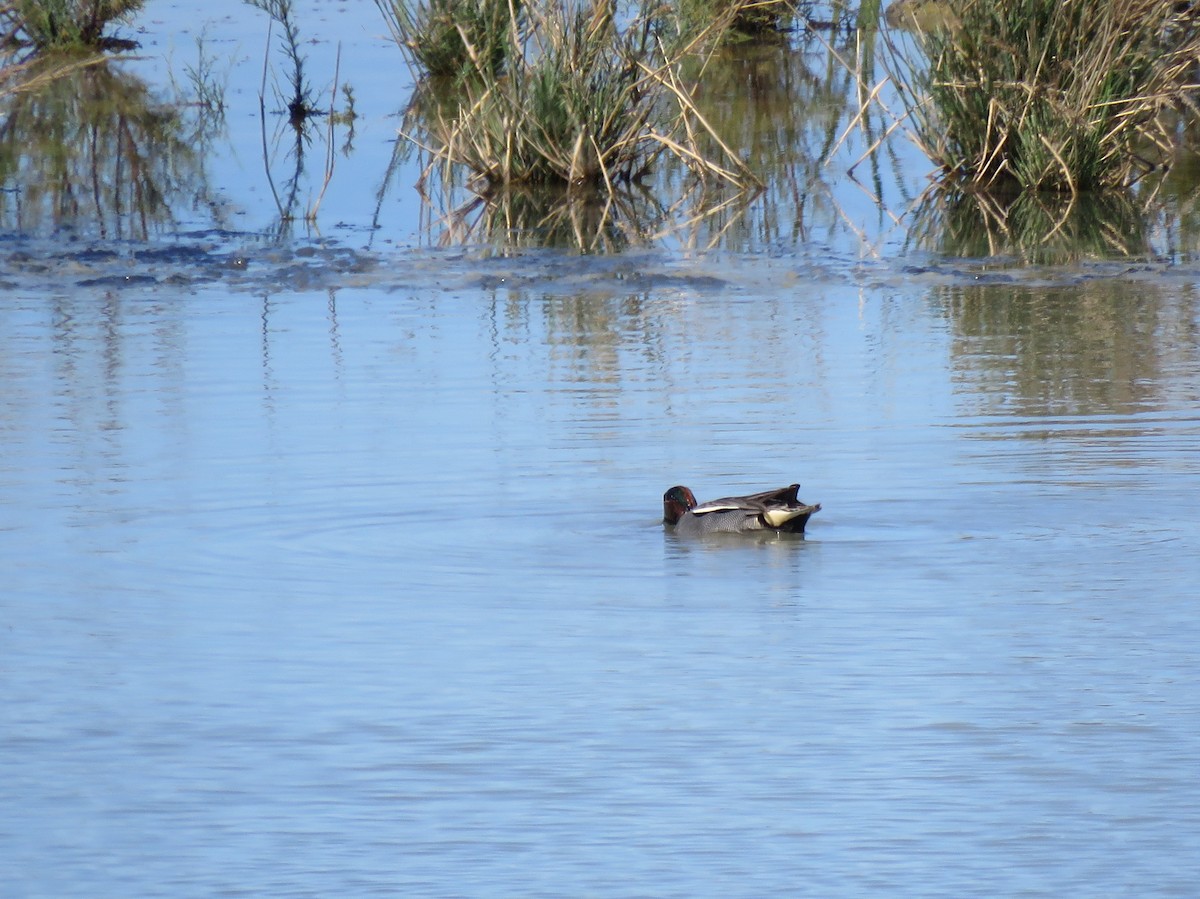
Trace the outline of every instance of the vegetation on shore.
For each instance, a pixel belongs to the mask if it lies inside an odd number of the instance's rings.
[[[1129,191],[1147,172],[1160,171],[1180,156],[1200,120],[1200,15],[1175,0],[896,0],[884,14],[878,1],[695,0],[375,0],[419,82],[403,122],[404,148],[422,154],[422,187],[449,188],[442,196],[461,204],[464,190],[494,206],[468,220],[487,232],[526,227],[568,234],[591,230],[607,246],[632,233],[622,222],[679,220],[703,203],[731,220],[769,183],[765,204],[800,208],[829,175],[820,171],[840,146],[839,131],[861,128],[872,167],[887,165],[884,140],[903,128],[940,170],[934,184],[944,195],[909,209],[908,228],[969,233],[973,215],[985,224],[989,247],[1038,247],[1050,237],[1097,248],[1125,246],[1092,224],[1145,204],[1157,178]],[[0,96],[26,90],[104,57],[58,50],[87,41],[104,50],[111,22],[140,8],[143,0],[0,0],[0,28],[9,52],[0,69]],[[297,129],[295,156],[300,159],[310,119],[331,120],[334,109],[310,83],[293,0],[245,0],[268,13],[289,66],[275,91]],[[767,91],[792,78],[799,87],[820,81],[822,65],[859,85],[858,125],[846,126],[846,85],[818,103],[766,104]],[[797,147],[785,197],[774,189],[789,152]],[[801,147],[827,106],[827,127],[812,147]],[[1097,214],[1085,219],[1057,201],[1075,198]],[[1092,194],[1122,196],[1121,202],[1086,203]],[[832,63],[841,53],[856,60],[843,68]],[[827,55],[812,53],[828,34]],[[886,65],[891,85],[871,68]]]
[[[1196,62],[1200,55],[1200,22],[1189,5],[1163,0],[961,0],[947,3],[939,24],[914,30],[918,54],[892,40],[894,78],[910,113],[917,142],[952,182],[973,188],[1068,192],[1125,187],[1170,158],[1174,148],[1173,131],[1178,111],[1195,111]]]
[[[7,44],[25,43],[39,50],[52,49],[105,49],[112,45],[129,46],[131,42],[119,42],[105,32],[112,22],[128,19],[144,5],[144,0],[4,0],[0,5],[0,42]]]
[[[106,31],[113,22],[129,18],[144,4],[144,0],[0,0],[0,85],[0,97],[37,90],[57,79],[102,62],[104,57],[97,51],[133,48],[136,43],[114,37]]]
[[[497,65],[495,45],[472,46],[466,25],[458,30],[466,54],[451,90],[453,101],[416,106],[403,134],[444,163],[465,167],[482,193],[504,186],[552,185],[601,187],[610,193],[643,177],[663,152],[683,160],[698,177],[749,187],[758,185],[753,173],[722,142],[699,113],[680,74],[680,64],[702,46],[702,36],[668,45],[659,22],[647,4],[619,25],[609,0],[585,4],[566,2],[508,7],[502,65]],[[397,17],[397,40],[420,62],[411,48],[429,43]]]
[[[684,37],[692,37],[711,29],[713,38],[727,42],[737,42],[747,40],[765,40],[784,36],[796,21],[798,0],[673,0],[661,8],[660,14],[673,20],[677,31]]]
[[[522,0],[375,0],[393,36],[413,68],[435,76],[471,75],[472,70],[496,73],[501,69],[511,44],[511,25],[520,22]]]

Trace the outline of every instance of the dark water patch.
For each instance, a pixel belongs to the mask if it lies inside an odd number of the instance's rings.
[[[212,250],[211,246],[177,243],[151,246],[135,250],[132,255],[137,262],[147,265],[203,265],[208,263]]]
[[[0,244],[0,275],[11,287],[42,291],[76,287],[95,288],[147,287],[159,283],[187,289],[216,282],[256,293],[323,291],[354,287],[555,294],[652,294],[668,296],[797,292],[825,283],[886,290],[965,288],[1026,290],[1075,287],[1102,282],[1173,282],[1182,285],[1200,280],[1200,264],[1181,264],[1160,260],[1079,262],[1061,266],[1028,266],[1006,258],[956,259],[927,257],[917,260],[845,260],[835,254],[805,256],[701,252],[687,254],[651,249],[608,256],[588,255],[566,250],[527,250],[499,255],[491,248],[444,250],[427,249],[363,250],[328,241],[278,241],[266,235],[222,230],[201,230],[180,235],[178,239],[148,244],[105,241],[89,242],[10,236]]]
[[[621,258],[585,256],[570,252],[535,251],[497,259],[488,250],[443,252],[424,250],[386,253],[355,249],[333,244],[264,244],[260,236],[211,232],[198,232],[191,239],[155,245],[65,244],[49,240],[16,240],[0,251],[0,270],[14,285],[42,291],[65,287],[128,287],[167,283],[177,287],[199,286],[216,281],[241,290],[273,293],[283,290],[306,292],[352,287],[448,290],[476,289],[573,293],[583,290],[611,293],[645,292],[710,293],[730,289],[716,261],[702,257],[682,260],[661,253],[645,253]]]
[[[137,274],[129,274],[127,275],[110,275],[84,279],[77,282],[77,286],[86,287],[143,287],[158,283],[158,279],[151,275]]]
[[[1032,265],[1010,257],[990,257],[975,259],[949,258],[932,258],[916,264],[901,262],[893,267],[894,275],[907,281],[915,280],[932,284],[1011,285],[1023,287],[1042,287],[1073,286],[1099,280],[1127,280],[1176,274],[1185,277],[1196,277],[1200,272],[1196,267],[1176,265],[1167,260],[1084,261],[1061,265]],[[871,269],[877,276],[879,269]]]
[[[100,263],[114,261],[119,258],[119,254],[113,249],[102,247],[90,247],[83,250],[78,251],[72,254],[75,261],[81,262]]]
[[[196,287],[216,281],[252,291],[320,290],[343,286],[346,275],[357,276],[374,271],[379,265],[378,255],[337,247],[303,246],[296,248],[277,246],[256,246],[242,235],[227,241],[212,239],[224,236],[211,233],[195,241],[166,243],[155,245],[66,245],[50,240],[19,241],[9,253],[0,253],[0,268],[14,286],[43,292],[68,287],[143,287],[165,282],[177,287]]]
[[[693,259],[685,259],[657,253],[630,253],[619,256],[594,256],[565,252],[541,251],[502,260],[489,260],[481,265],[487,270],[478,277],[474,285],[487,290],[505,289],[550,289],[556,292],[597,289],[640,291],[684,291],[705,293],[729,289],[730,282],[716,274],[711,260],[700,256]]]

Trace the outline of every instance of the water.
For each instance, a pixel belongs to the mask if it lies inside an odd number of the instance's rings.
[[[358,147],[322,206],[323,235],[282,226],[257,161],[256,79],[231,81],[226,150],[168,173],[185,187],[141,222],[122,204],[70,223],[39,214],[28,184],[9,195],[0,258],[0,795],[4,896],[1193,896],[1200,873],[1197,574],[1200,413],[1200,280],[1184,228],[1153,237],[1163,252],[1032,265],[1008,255],[964,259],[932,234],[918,248],[831,165],[801,203],[778,188],[714,252],[684,251],[681,238],[601,256],[512,246],[429,248],[435,232],[416,221],[411,167],[380,192],[399,95],[379,60],[386,47],[372,5],[315,3],[314,71],[325,71],[336,34],[359,97]],[[661,492],[683,482],[704,499],[801,481],[801,498],[823,504],[805,539],[681,540],[661,530]],[[138,25],[149,73],[201,27],[164,2]],[[214,4],[208,37],[243,69],[262,72],[243,7]],[[796,138],[798,153],[841,129],[821,126]]]
[[[258,296],[226,289],[89,291],[9,299],[4,306],[3,754],[5,806],[30,810],[0,829],[14,895],[765,895],[1189,894],[1198,822],[1195,580],[1197,457],[1195,302],[1167,291],[1153,313],[1174,338],[1152,362],[1153,332],[1092,359],[1088,350],[1107,312],[1093,288],[875,291],[822,281],[761,292],[762,266],[724,265],[725,279],[642,290],[371,288]],[[660,492],[678,480],[709,496],[793,480],[824,506],[805,540],[682,542],[660,532]],[[1022,379],[1023,344],[1044,341],[1061,357],[1050,397]],[[1057,304],[1090,312],[1045,322],[1018,313]],[[974,301],[1010,328],[985,328],[964,312]]]

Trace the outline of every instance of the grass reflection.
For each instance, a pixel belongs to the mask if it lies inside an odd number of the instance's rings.
[[[751,190],[697,177],[685,160],[659,153],[645,177],[612,182],[611,190],[504,185],[481,190],[467,171],[439,162],[428,123],[453,120],[463,101],[462,84],[452,79],[420,79],[408,105],[403,131],[428,138],[421,145],[399,140],[391,167],[358,164],[352,179],[380,185],[374,222],[384,236],[385,200],[424,170],[420,211],[407,207],[431,244],[476,244],[505,248],[552,247],[607,255],[650,244],[740,252],[866,250],[903,238],[906,248],[948,257],[998,257],[1020,264],[1052,265],[1097,258],[1196,257],[1200,233],[1200,164],[1187,156],[1164,177],[1149,175],[1130,190],[1070,197],[1031,193],[1018,197],[943,188],[920,196],[923,159],[907,147],[882,106],[866,101],[877,92],[899,109],[887,80],[880,0],[857,3],[797,3],[791,31],[767,41],[740,40],[673,69],[709,129],[694,135],[706,154],[718,135],[728,154],[765,186]],[[209,204],[214,217],[231,215],[213,202],[204,179],[208,159],[223,167],[262,156],[259,181],[233,200],[250,208],[261,203],[275,219],[278,238],[315,223],[320,196],[333,175],[336,125],[344,125],[345,157],[353,156],[354,103],[334,104],[341,78],[331,47],[320,92],[307,86],[305,22],[289,19],[281,43],[268,39],[263,59],[230,65],[232,104],[258,86],[260,127],[247,146],[227,146],[197,134],[202,115],[221,128],[226,88],[216,76],[225,63],[211,54],[229,40],[198,41],[199,63],[179,69],[200,105],[151,87],[101,59],[87,60],[56,83],[43,78],[53,59],[26,61],[0,84],[0,214],[7,231],[52,233],[68,226],[105,237],[145,239],[173,227],[182,211]],[[378,94],[361,98],[369,117],[406,100]],[[1180,145],[1196,144],[1195,122],[1180,116],[1174,126]],[[296,5],[252,0],[253,8],[287,10]],[[282,59],[285,64],[271,89],[268,64]],[[222,189],[239,189],[223,168]]]
[[[1153,258],[1182,262],[1194,260],[1200,252],[1200,160],[1187,153],[1167,172],[1145,179],[1136,189],[1082,192],[1075,196],[1043,192],[1004,193],[972,191],[944,185],[933,186],[907,213],[906,247],[946,257],[999,258],[1026,265],[1055,266],[1090,260],[1138,259]]]
[[[1200,257],[1200,155],[1192,148],[1180,156],[1176,163],[1156,186],[1155,196],[1157,213],[1154,218],[1155,232],[1158,238],[1156,249],[1161,256],[1180,262],[1194,261]],[[1196,135],[1191,134],[1199,128],[1193,122],[1184,140],[1189,148],[1197,147]]]
[[[556,380],[583,385],[587,392],[586,417],[597,422],[608,420],[627,403],[627,390],[630,380],[660,369],[672,322],[661,314],[662,297],[653,291],[614,292],[606,288],[553,294],[512,285],[495,293],[491,312],[497,340],[510,347],[536,345],[544,341]],[[523,358],[523,354],[496,353],[500,365]]]
[[[1120,191],[1071,195],[1023,192],[1015,195],[940,189],[932,189],[915,208],[908,234],[909,245],[942,255],[957,257],[1009,257],[1028,264],[1055,265],[1087,259],[1146,256],[1151,254],[1145,211],[1130,194]]]
[[[7,230],[30,232],[78,224],[95,229],[101,238],[144,239],[169,227],[173,220],[171,205],[182,197],[203,196],[203,156],[190,127],[176,107],[157,100],[143,81],[116,71],[103,60],[5,98],[0,130],[0,179],[7,189],[0,195],[0,221]]]
[[[447,216],[444,243],[475,243],[518,247],[529,246],[574,249],[586,252],[618,252],[629,247],[643,222],[655,218],[653,198],[642,192],[623,190],[604,196],[591,192],[577,196],[556,191],[517,188],[504,190],[488,198],[477,198]]]
[[[773,42],[724,48],[697,76],[696,103],[702,114],[764,183],[764,189],[733,223],[722,216],[713,217],[711,237],[696,243],[746,252],[791,245],[812,238],[814,230],[834,228],[845,217],[838,196],[838,171],[826,163],[852,110],[857,110],[855,74],[835,62],[827,41],[835,41],[842,50],[859,43],[859,34],[873,35],[875,22],[865,4],[859,12],[871,27],[864,32],[856,31],[854,16],[829,22],[824,33],[805,32],[791,42]],[[674,160],[664,160],[662,177],[668,181],[682,175]],[[863,53],[868,66],[873,54],[868,49]],[[882,157],[873,157],[871,165],[882,165]],[[859,80],[870,77],[860,72]]]
[[[839,200],[839,171],[828,163],[849,118],[859,111],[858,88],[873,77],[879,2],[860,3],[853,11],[834,3],[817,26],[798,30],[787,40],[737,43],[681,63],[678,78],[688,86],[704,131],[693,135],[700,155],[734,157],[764,185],[749,190],[697,176],[687,159],[662,153],[645,177],[610,191],[483,190],[437,154],[437,140],[400,143],[391,171],[415,155],[423,171],[420,186],[430,207],[442,210],[425,220],[435,243],[498,242],[567,247],[590,252],[610,252],[663,239],[692,248],[757,251],[787,247],[812,239],[815,231],[840,229],[849,219]],[[460,102],[454,80],[426,79],[419,83],[405,114],[404,133],[426,135],[429,123],[455,115]],[[871,156],[866,167],[879,194],[898,177],[895,157]],[[859,57],[860,69],[851,71],[837,61],[848,54]]]
[[[659,201],[653,192],[635,185],[609,194],[592,191],[568,192],[522,188],[511,188],[473,199],[429,225],[429,230],[440,229],[439,241],[442,245],[475,244],[506,248],[553,248],[609,254],[666,240],[692,249],[712,249],[726,232],[737,227],[755,197],[739,190],[723,193],[699,183],[669,206]]]
[[[1078,285],[1050,288],[989,285],[945,288],[936,294],[952,324],[954,367],[957,377],[984,413],[1036,417],[1050,415],[1133,414],[1165,403],[1161,385],[1173,383],[1168,371],[1196,369],[1195,347],[1200,345],[1197,296],[1193,293],[1162,289],[1149,281],[1099,278]]]

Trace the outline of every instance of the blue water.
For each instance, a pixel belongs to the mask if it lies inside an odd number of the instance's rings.
[[[8,294],[0,308],[3,437],[0,443],[0,793],[7,896],[407,895],[440,896],[832,896],[1193,895],[1200,855],[1200,627],[1195,611],[1200,476],[1196,310],[1191,294],[1124,287],[963,291],[785,278],[782,266],[728,259],[695,267],[725,280],[675,281],[669,269],[653,290],[396,286],[260,296],[222,286]],[[791,482],[823,506],[804,539],[683,541],[661,533],[661,491],[686,482],[703,498]],[[1096,349],[1127,305],[1152,305],[1156,328]],[[1087,315],[1029,319],[1022,309],[1087,309]],[[962,310],[978,299],[988,311],[984,328]]]
[[[463,246],[414,189],[417,160],[393,161],[394,137],[412,82],[372,3],[297,3],[308,71],[327,102],[338,43],[359,119],[334,127],[335,171],[317,217],[303,221],[322,183],[326,130],[313,130],[294,219],[282,222],[267,180],[282,186],[294,161],[280,115],[258,115],[267,20],[243,2],[155,2],[129,28],[143,46],[106,85],[154,98],[189,89],[182,70],[205,53],[228,72],[225,119],[196,158],[148,151],[140,182],[122,160],[66,169],[65,193],[111,200],[98,218],[65,215],[27,143],[67,113],[35,103],[10,121],[21,164],[7,182],[0,250],[0,827],[2,897],[423,896],[1194,897],[1200,877],[1200,525],[1200,308],[1183,201],[1148,227],[1146,258],[1094,260],[1095,240],[1061,266],[943,257],[907,208],[929,164],[909,146],[845,176],[870,140],[851,133],[831,160],[822,156],[859,106],[854,82],[823,55],[714,70],[706,100],[733,125],[741,108],[712,94],[753,82],[797,124],[753,148],[781,165],[744,221],[729,213],[609,256],[518,249],[487,233],[492,251]],[[702,500],[799,482],[803,500],[823,503],[805,538],[683,541],[661,530],[662,491],[686,483]],[[144,120],[123,111],[88,134],[145,137]],[[139,223],[148,189],[177,189]],[[772,94],[771,71],[796,94]]]

